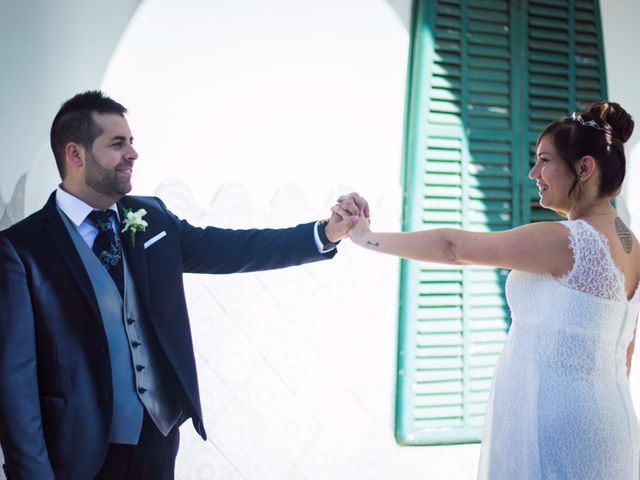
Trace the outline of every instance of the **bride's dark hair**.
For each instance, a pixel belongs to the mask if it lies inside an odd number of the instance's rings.
[[[538,138],[536,147],[544,136],[550,135],[553,144],[560,157],[568,166],[574,177],[574,182],[569,192],[570,196],[578,184],[578,176],[575,165],[583,156],[591,156],[596,160],[600,173],[599,197],[614,197],[619,191],[626,173],[626,160],[624,148],[624,144],[632,134],[634,127],[634,122],[632,118],[618,103],[601,101],[593,104],[585,111],[576,113],[571,117],[567,117],[552,123],[545,128]]]

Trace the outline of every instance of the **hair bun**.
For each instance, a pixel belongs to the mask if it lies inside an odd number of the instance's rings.
[[[603,101],[592,104],[589,108],[588,112],[598,117],[610,125],[614,136],[618,138],[624,143],[629,139],[633,132],[634,128],[634,120],[620,104],[613,102],[607,102]]]

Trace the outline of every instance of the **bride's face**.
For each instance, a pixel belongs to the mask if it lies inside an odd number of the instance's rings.
[[[533,167],[529,173],[529,178],[536,181],[539,190],[540,202],[540,206],[566,214],[571,209],[571,203],[569,197],[569,192],[575,179],[566,163],[561,159],[557,152],[550,136],[546,135],[539,142],[536,153],[536,161]]]

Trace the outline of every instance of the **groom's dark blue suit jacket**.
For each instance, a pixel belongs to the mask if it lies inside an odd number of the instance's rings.
[[[92,478],[101,465],[108,447],[112,407],[112,380],[107,341],[91,281],[56,208],[54,192],[43,209],[0,233],[0,440],[11,479],[65,479],[84,480]],[[119,209],[146,209],[147,230],[136,234],[134,246],[128,234],[122,237],[125,251],[148,320],[166,357],[169,372],[181,396],[182,421],[191,418],[198,433],[205,439],[191,335],[182,279],[183,272],[222,274],[280,268],[330,258],[336,253],[320,254],[314,241],[314,222],[286,229],[236,230],[194,227],[172,214],[158,198],[126,196],[119,204]],[[145,242],[163,232],[167,234],[145,249]]]

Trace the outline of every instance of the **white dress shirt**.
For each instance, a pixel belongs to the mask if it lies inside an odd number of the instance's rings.
[[[56,204],[70,220],[77,229],[86,243],[91,249],[98,234],[98,229],[86,218],[92,210],[97,210],[85,202],[63,190],[59,185],[56,191]],[[118,219],[119,217],[115,202],[109,209],[115,211]],[[117,231],[118,226],[114,224],[114,231]]]

